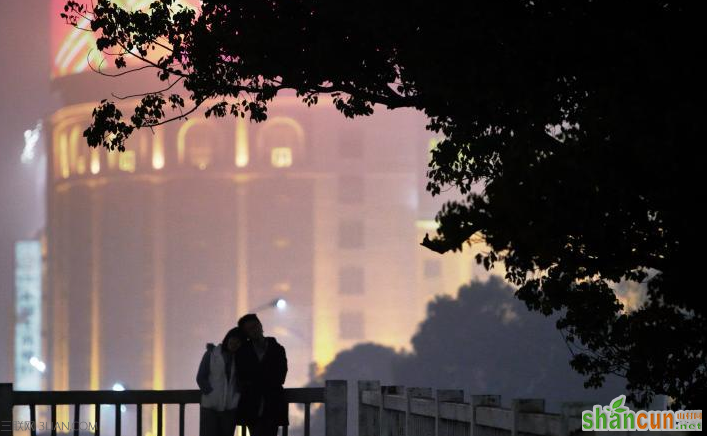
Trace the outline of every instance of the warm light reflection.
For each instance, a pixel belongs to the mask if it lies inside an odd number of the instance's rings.
[[[65,133],[60,135],[59,140],[59,161],[61,176],[65,179],[69,177],[70,173],[69,163],[68,148],[68,138]]]
[[[91,326],[90,341],[91,345],[90,360],[90,390],[96,390],[100,389],[101,364],[101,323],[100,290],[100,269],[94,268],[91,272],[91,297],[90,302],[91,306]],[[98,209],[94,206],[92,209],[91,234],[91,252],[92,258],[98,261],[101,254],[99,227],[100,217]]]
[[[165,162],[164,149],[164,145],[162,132],[158,130],[154,135],[153,139],[153,143],[152,164],[153,168],[157,170],[164,168]]]
[[[95,175],[99,173],[100,171],[100,156],[99,151],[97,148],[93,148],[90,152],[90,157],[91,161],[90,164],[90,168],[91,174]]]
[[[245,119],[238,117],[236,121],[235,155],[235,166],[241,168],[247,166],[249,160],[248,139],[248,127]]]
[[[79,143],[80,141],[81,133],[78,126],[74,126],[71,130],[69,137],[69,169],[70,173],[78,172]]]

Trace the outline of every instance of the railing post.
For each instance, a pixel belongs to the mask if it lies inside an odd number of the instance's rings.
[[[381,386],[381,436],[387,436],[404,434],[405,428],[404,429],[405,424],[404,420],[398,420],[399,411],[392,412],[386,408],[386,396],[391,395],[400,396],[404,395],[404,386],[398,385],[393,385],[389,386]]]
[[[325,386],[325,436],[347,436],[347,380],[327,380]]]
[[[459,389],[438,389],[436,397],[436,406],[435,429],[435,435],[440,435],[440,426],[441,422],[440,415],[440,403],[449,402],[464,403],[464,391]],[[473,428],[473,421],[470,426]],[[473,409],[472,414],[473,416]]]
[[[564,403],[561,404],[560,419],[560,436],[569,436],[569,430],[570,408]]]
[[[513,399],[511,408],[512,412],[512,419],[511,436],[518,436],[520,432],[519,429],[520,413],[524,412],[539,413],[544,413],[544,399]]]
[[[576,417],[580,417],[583,410],[591,409],[591,403],[576,401],[571,402],[562,402],[560,410],[560,436],[567,436],[575,429],[571,428],[570,423],[571,418]]]
[[[362,403],[362,396],[364,391],[374,391],[380,393],[380,382],[372,380],[358,380],[358,436],[380,436],[380,423],[382,400],[378,407],[377,413],[371,415],[369,408]]]
[[[477,424],[477,407],[500,407],[501,403],[501,395],[471,395],[471,429],[470,436],[482,436],[482,432],[480,428]]]
[[[0,383],[0,434],[12,436],[13,430],[13,385],[10,383]]]
[[[415,420],[412,416],[411,407],[412,409],[412,402],[413,398],[426,398],[432,400],[432,388],[407,388],[407,398],[405,410],[405,434],[409,436],[416,432],[417,428],[414,424],[415,424]]]
[[[406,429],[405,434],[409,436],[416,432],[417,429],[415,424],[415,420],[412,416],[411,409],[411,403],[414,398],[422,398],[433,399],[432,392],[432,388],[427,388],[411,387],[406,389],[406,408],[405,427]]]

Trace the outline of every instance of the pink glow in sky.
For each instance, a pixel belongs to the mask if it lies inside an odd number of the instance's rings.
[[[67,0],[52,0],[51,13],[51,43],[52,65],[51,77],[55,78],[85,71],[89,69],[89,60],[96,68],[104,58],[97,50],[95,42],[95,33],[80,30],[69,25],[60,17]],[[153,0],[116,0],[115,3],[132,10],[147,8]],[[199,0],[181,0],[180,3],[194,7],[198,7]],[[106,59],[102,68],[113,67],[112,59]],[[88,28],[88,22],[79,23],[80,27]]]

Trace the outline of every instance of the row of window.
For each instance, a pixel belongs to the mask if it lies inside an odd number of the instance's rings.
[[[339,223],[338,243],[338,247],[345,250],[356,249],[361,249],[365,247],[365,234],[363,220],[348,219]],[[271,242],[273,246],[279,249],[285,249],[291,246],[291,242],[289,238],[282,236],[272,238]]]
[[[67,178],[71,175],[85,175],[90,174],[95,175],[108,170],[117,170],[130,173],[135,172],[138,166],[138,157],[135,150],[127,150],[123,152],[109,152],[98,149],[82,152],[84,154],[68,153],[65,148],[60,145],[55,150],[55,169],[56,178]],[[190,147],[185,160],[185,166],[204,170],[216,163],[209,147]],[[292,149],[285,147],[276,147],[271,150],[270,162],[273,168],[286,168],[293,165]],[[159,170],[163,168],[165,164],[164,154],[159,149],[155,149],[148,164],[146,158],[141,161],[146,166],[151,164],[151,169]]]
[[[62,146],[56,148],[55,159],[55,171],[58,178],[67,178],[72,174],[82,175],[90,173],[94,175],[104,171],[106,166],[109,170],[119,170],[125,172],[136,172],[138,157],[134,149],[123,152],[113,152],[109,153],[98,149],[91,150],[82,154],[68,154]],[[339,182],[338,197],[339,202],[347,204],[363,203],[365,190],[363,177],[352,175],[340,176]],[[210,147],[195,147],[189,148],[185,161],[187,166],[204,170],[213,164],[214,159]],[[273,168],[287,168],[293,166],[293,156],[292,149],[285,147],[275,147],[271,149],[270,163]],[[164,156],[162,152],[156,150],[151,157],[151,163],[152,169],[162,169],[164,165]],[[106,154],[105,160],[101,158],[100,154]]]
[[[339,285],[338,289],[340,294],[345,295],[360,295],[365,293],[365,279],[364,268],[359,266],[342,266],[339,272]],[[442,274],[442,268],[441,261],[434,259],[424,260],[423,269],[424,278],[430,280],[438,279]]]
[[[56,135],[54,146],[55,175],[59,178],[67,178],[71,175],[96,174],[107,169],[131,172],[142,166],[157,170],[162,169],[165,165],[165,146],[161,135],[154,135],[139,131],[130,138],[127,152],[121,153],[115,152],[109,153],[102,149],[88,149],[81,135],[81,130],[77,125]],[[199,123],[191,125],[191,120],[181,127],[177,136],[177,155],[179,163],[202,170],[224,160],[228,147],[221,136],[207,124]],[[256,149],[262,151],[272,167],[279,168],[292,167],[295,155],[301,155],[305,140],[302,128],[296,121],[276,116],[261,132]],[[347,160],[364,158],[364,145],[359,131],[342,132],[338,146],[339,157]],[[248,166],[249,152],[247,133],[242,127],[238,132],[234,152],[234,162],[236,167]],[[347,188],[341,191],[341,202],[357,202],[362,198],[363,184],[360,179],[350,178],[341,181]]]
[[[364,268],[360,266],[350,266],[342,266],[339,271],[338,284],[338,293],[342,295],[364,295],[366,289]],[[441,265],[439,261],[435,260],[426,260],[424,266],[424,277],[428,279],[433,279],[438,278],[441,274]],[[285,282],[278,284],[278,293],[289,291],[289,284]],[[196,285],[194,285],[194,291],[198,290]]]

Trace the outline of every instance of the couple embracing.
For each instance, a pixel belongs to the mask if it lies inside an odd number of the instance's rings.
[[[274,337],[264,337],[262,325],[255,314],[247,314],[239,319],[238,326],[228,331],[220,345],[208,344],[197,373],[197,383],[201,391],[200,436],[233,436],[237,424],[247,426],[250,436],[277,436],[278,426],[288,426],[288,404],[285,398],[283,385],[285,381],[287,370],[287,360],[284,347],[277,342]]]

